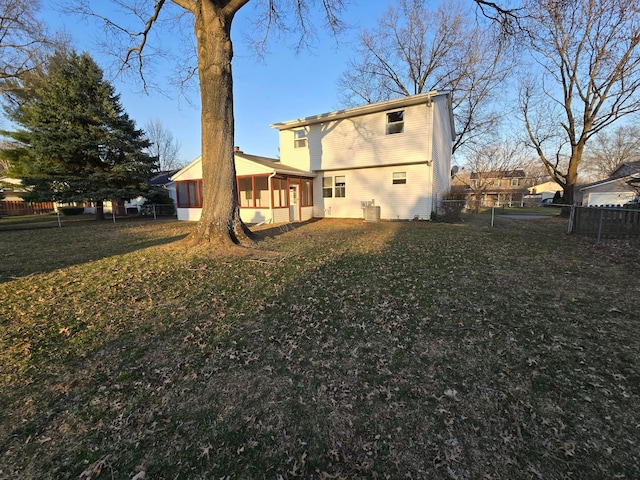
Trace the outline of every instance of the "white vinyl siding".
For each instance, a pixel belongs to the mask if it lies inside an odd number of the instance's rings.
[[[439,96],[434,99],[432,113],[433,111],[433,117],[430,123],[437,126],[434,131],[429,137],[433,139],[432,149],[433,171],[433,187],[434,203],[442,200],[443,195],[449,191],[451,178],[451,151],[454,132],[452,130],[448,108],[448,99],[444,96]]]
[[[298,169],[316,171],[354,167],[382,166],[396,164],[426,162],[432,160],[432,145],[431,138],[433,111],[438,102],[434,101],[430,107],[424,104],[405,107],[403,117],[404,129],[402,135],[386,135],[387,112],[378,112],[351,118],[312,124],[307,126],[307,136],[308,148],[294,148],[294,129],[280,130],[281,163]],[[449,135],[448,145],[450,157],[451,142],[450,129],[447,125],[445,135]],[[440,103],[445,103],[444,95]]]
[[[345,198],[322,198],[321,178],[316,178],[316,186],[314,186],[314,217],[357,218],[363,218],[362,202],[374,201],[375,206],[381,206],[381,219],[412,219],[416,217],[423,219],[429,219],[431,215],[431,171],[431,167],[424,164],[404,166],[407,177],[411,177],[411,185],[419,185],[419,188],[399,188],[389,180],[398,167],[384,167],[330,172],[335,176],[345,175],[347,191]]]

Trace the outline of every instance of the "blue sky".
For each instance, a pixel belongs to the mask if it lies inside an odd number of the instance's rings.
[[[243,38],[252,30],[251,20],[254,13],[251,2],[240,10],[235,19],[232,29],[234,52],[233,70],[234,76],[235,142],[244,152],[271,157],[278,157],[278,132],[268,126],[274,123],[331,111],[339,108],[337,80],[346,67],[355,43],[358,26],[373,27],[378,19],[391,3],[385,0],[353,0],[342,19],[353,27],[340,37],[338,44],[333,36],[322,32],[312,48],[296,54],[294,46],[297,40],[295,35],[272,40],[267,54],[260,61]],[[181,157],[184,162],[189,162],[200,154],[200,125],[199,92],[193,88],[186,98],[173,86],[168,74],[158,77],[164,93],[142,94],[140,85],[130,80],[116,79],[112,81],[128,114],[142,128],[148,120],[160,120],[181,143]],[[109,60],[97,43],[104,38],[99,28],[74,16],[64,15],[49,5],[43,5],[42,16],[44,22],[53,30],[61,30],[72,36],[74,48],[79,51],[88,51],[103,68],[107,69]],[[175,67],[161,64],[155,68],[155,72],[169,72]]]

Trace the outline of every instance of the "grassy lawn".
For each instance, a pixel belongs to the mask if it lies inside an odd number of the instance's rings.
[[[640,478],[640,336],[637,275],[640,257],[636,249],[595,246],[565,234],[566,220],[510,220],[487,229],[485,218],[458,225],[412,222],[317,221],[298,227],[262,227],[256,249],[219,251],[186,247],[181,240],[193,225],[171,221],[86,224],[71,228],[0,231],[0,479],[141,479],[207,479],[374,479],[565,479]]]

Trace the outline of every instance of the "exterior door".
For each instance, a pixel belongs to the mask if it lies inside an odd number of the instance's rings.
[[[290,221],[292,222],[299,221],[298,194],[298,184],[291,184],[289,188],[289,195]]]

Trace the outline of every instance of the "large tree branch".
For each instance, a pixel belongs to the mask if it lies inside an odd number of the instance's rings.
[[[175,4],[184,9],[192,13],[195,13],[195,9],[198,3],[194,0],[172,0]]]
[[[249,0],[228,0],[222,9],[224,16],[233,16],[241,8],[249,2]]]
[[[521,8],[513,8],[513,9],[502,7],[494,2],[486,0],[473,0],[479,8],[483,16],[493,21],[498,23],[502,31],[505,35],[512,36],[522,29],[521,21],[523,17],[524,10]]]
[[[144,87],[146,91],[146,83],[143,68],[144,67],[142,54],[147,41],[149,32],[157,20],[161,10],[164,5],[166,0],[157,0],[154,6],[153,13],[146,22],[143,30],[135,35],[141,38],[140,42],[137,46],[129,48],[124,59],[123,65],[127,65],[131,59],[132,55],[136,56],[138,63],[138,72],[143,82]]]

